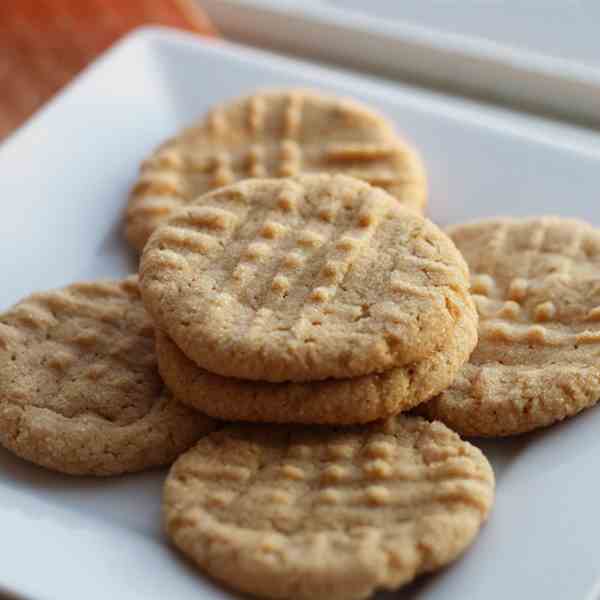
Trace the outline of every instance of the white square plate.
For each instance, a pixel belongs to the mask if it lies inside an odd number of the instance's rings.
[[[354,76],[215,41],[204,42],[184,34],[154,29],[139,31],[114,48],[0,148],[0,263],[2,270],[0,309],[4,309],[27,293],[83,279],[120,275],[135,269],[135,260],[121,237],[121,216],[127,192],[141,160],[156,144],[214,104],[264,85],[310,85],[359,98],[386,112],[422,151],[431,178],[430,216],[442,224],[494,214],[518,215],[552,213],[584,217],[600,225],[598,198],[600,143],[595,134],[415,89]],[[233,597],[197,573],[170,548],[161,532],[159,513],[163,471],[106,479],[77,478],[55,475],[0,451],[0,523],[3,541],[0,556],[0,589],[31,599],[212,599]],[[495,600],[510,598],[593,600],[598,566],[598,468],[600,464],[600,411],[593,409],[563,424],[533,435],[481,444],[494,465],[498,483],[496,508],[475,545],[455,565],[396,594],[381,594],[379,598],[423,599],[460,598]]]

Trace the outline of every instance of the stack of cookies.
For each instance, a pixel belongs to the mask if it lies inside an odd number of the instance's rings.
[[[270,598],[360,599],[379,589],[394,589],[455,559],[474,539],[494,500],[494,475],[483,453],[457,435],[505,436],[549,425],[596,403],[600,397],[600,232],[583,222],[558,218],[498,219],[454,227],[447,234],[421,215],[426,195],[425,173],[418,157],[383,118],[360,104],[305,91],[263,92],[215,109],[201,122],[159,148],[143,165],[127,209],[127,238],[141,253],[139,274],[120,281],[87,283],[31,296],[0,315],[0,442],[19,456],[49,468],[71,474],[114,475],[175,462],[165,484],[164,515],[167,534],[205,573],[238,590]]]
[[[144,302],[158,330],[157,347],[160,372],[173,393],[183,402],[211,416],[229,420],[345,425],[379,420],[411,408],[447,388],[469,356],[477,341],[477,314],[469,290],[468,268],[449,238],[432,223],[405,208],[386,192],[347,176],[322,174],[280,179],[250,179],[199,197],[153,233],[143,252],[140,265],[140,283]]]

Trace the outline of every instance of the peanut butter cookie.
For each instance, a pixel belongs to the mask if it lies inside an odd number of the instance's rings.
[[[176,210],[196,197],[213,189],[251,177],[286,177],[307,172],[345,173],[387,190],[404,205],[421,211],[425,203],[427,190],[424,168],[417,154],[395,134],[391,126],[383,117],[359,103],[345,98],[338,98],[307,90],[267,90],[216,107],[201,121],[164,144],[143,162],[139,178],[131,192],[126,218],[126,235],[131,244],[141,252],[152,231]]]
[[[196,563],[204,572],[232,588],[263,597],[320,600],[354,600],[365,598],[378,589],[396,589],[422,573],[435,570],[459,556],[474,540],[494,501],[494,475],[482,453],[439,422],[431,423],[416,417],[399,417],[361,428],[341,429],[234,425],[207,436],[174,463],[165,485],[163,505],[166,528],[175,545]]]
[[[456,332],[456,325],[471,305],[468,269],[451,240],[431,222],[403,207],[384,191],[342,175],[305,175],[287,179],[251,179],[204,195],[177,213],[154,233],[142,254],[140,278],[144,302],[158,327],[167,333],[189,358],[208,371],[225,376],[276,382],[355,377],[415,363],[443,346]]]
[[[451,236],[467,260],[472,274],[472,290],[479,314],[479,341],[477,347],[452,386],[422,408],[429,416],[442,420],[464,435],[497,436],[516,434],[552,424],[595,404],[600,397],[600,231],[581,221],[551,217],[524,219],[498,219],[458,226],[451,230]]]
[[[51,469],[71,474],[109,475],[140,470],[171,462],[204,434],[215,429],[214,421],[176,402],[162,382],[157,370],[152,324],[142,305],[136,277],[123,280],[74,284],[64,289],[32,295],[0,315],[0,443],[21,457]]]

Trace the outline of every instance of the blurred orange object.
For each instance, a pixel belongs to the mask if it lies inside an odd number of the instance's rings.
[[[93,59],[124,34],[137,26],[157,24],[177,27],[207,35],[215,33],[210,23],[194,0],[0,0],[0,140],[19,125]]]

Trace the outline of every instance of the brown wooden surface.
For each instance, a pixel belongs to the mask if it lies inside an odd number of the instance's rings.
[[[92,60],[127,32],[138,26],[158,24],[181,28],[205,35],[214,35],[214,30],[194,0],[0,0],[0,140],[16,128]]]

